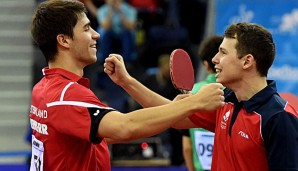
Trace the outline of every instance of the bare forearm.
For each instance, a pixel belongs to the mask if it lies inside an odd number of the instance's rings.
[[[124,81],[126,86],[121,85],[140,101],[142,101],[144,106],[148,105],[156,104],[157,100],[160,106],[142,109],[125,114],[113,111],[105,115],[101,121],[99,127],[99,136],[107,138],[110,142],[114,143],[118,142],[129,141],[154,135],[170,127],[176,123],[181,121],[197,111],[207,112],[208,111],[212,111],[219,107],[224,105],[222,94],[223,94],[222,85],[217,83],[207,85],[202,87],[198,93],[192,96],[163,105],[162,104],[170,101],[153,93],[135,80],[130,80],[128,77],[128,80]],[[192,126],[192,124],[188,125],[188,126]],[[147,100],[142,100],[143,98]],[[187,125],[183,125],[187,127]]]
[[[129,93],[130,96],[134,98],[137,102],[145,108],[148,107],[158,106],[170,103],[171,101],[156,93],[149,89],[143,85],[138,81],[135,79],[131,77],[126,83],[127,84],[121,85],[121,86],[125,91]]]
[[[178,121],[183,119],[194,112],[192,105],[185,101],[182,105],[182,103],[176,103],[165,105],[160,106],[153,108],[142,109],[142,110],[129,113],[134,120],[132,124],[136,126],[134,133],[140,133],[135,135],[138,136],[133,138],[139,138],[139,135],[143,135],[141,137],[151,136],[153,133],[153,135],[162,131],[168,128],[174,123],[178,122]],[[146,135],[146,134],[150,132],[151,132],[150,135]],[[155,128],[155,131],[151,131],[154,130]]]
[[[183,119],[194,112],[196,108],[194,104],[196,104],[190,99],[186,100],[182,100],[178,102],[180,103],[174,102],[169,104],[156,107],[137,110],[123,115],[120,118],[113,114],[107,114],[103,119],[101,123],[101,131],[105,129],[105,133],[104,137],[109,138],[106,140],[110,143],[116,143],[125,141],[129,141],[137,139],[151,136],[163,131],[170,127],[174,123]],[[113,120],[113,122],[106,123],[105,120]]]

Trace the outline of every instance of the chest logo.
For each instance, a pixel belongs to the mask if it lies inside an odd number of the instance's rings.
[[[240,132],[238,134],[247,139],[249,139],[248,135],[242,131],[238,131]]]
[[[223,117],[223,120],[221,122],[221,127],[222,129],[226,129],[226,124],[227,126],[226,122],[228,121],[230,114],[230,109],[228,112],[227,111]]]
[[[228,111],[228,113],[227,111],[223,117],[224,121],[226,122],[228,119],[230,115],[230,111]]]

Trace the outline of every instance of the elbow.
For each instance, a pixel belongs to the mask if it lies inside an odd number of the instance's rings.
[[[127,130],[128,131],[123,131],[120,139],[121,139],[122,142],[126,142],[130,141],[134,139],[133,137],[133,133],[131,131]]]
[[[124,129],[122,130],[121,130],[116,133],[112,136],[110,136],[106,138],[107,143],[111,144],[122,143],[127,142],[133,140],[132,134],[133,135],[131,132]]]
[[[134,128],[133,130],[130,126],[124,125],[123,126],[117,133],[117,135],[115,141],[120,142],[125,142],[130,141],[135,139],[134,136],[135,138],[134,132],[135,134]]]

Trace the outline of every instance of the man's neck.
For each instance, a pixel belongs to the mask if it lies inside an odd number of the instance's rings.
[[[60,62],[57,61],[53,62],[49,62],[49,68],[60,68],[68,71],[80,76],[83,76],[84,72],[83,73],[83,68],[79,67],[78,68],[75,64],[74,66],[71,62]]]
[[[238,101],[246,101],[248,100],[263,89],[268,85],[267,82],[266,77],[259,77],[255,79],[253,79],[253,78],[245,80],[242,81],[242,82],[232,89],[235,93],[236,97],[237,97]]]

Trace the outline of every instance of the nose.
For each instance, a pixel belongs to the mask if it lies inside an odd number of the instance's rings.
[[[100,38],[100,34],[93,29],[91,30],[93,30],[93,34],[92,35],[93,39],[97,40],[98,39]]]
[[[218,61],[219,53],[219,52],[216,54],[215,55],[212,59],[212,63],[214,64],[218,64],[219,59]]]

